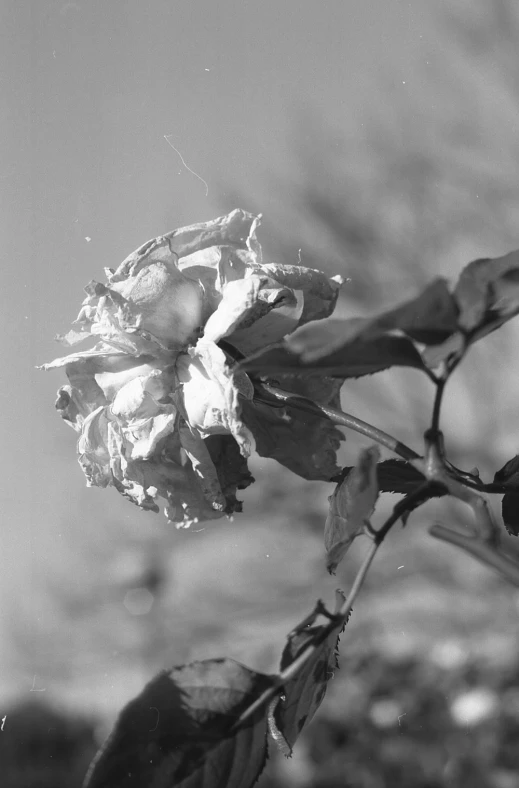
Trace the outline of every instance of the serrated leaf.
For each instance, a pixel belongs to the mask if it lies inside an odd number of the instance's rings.
[[[254,437],[257,451],[260,456],[271,457],[302,477],[311,480],[330,480],[339,471],[336,460],[336,453],[345,437],[331,419],[320,413],[313,414],[290,405],[283,407],[272,406],[256,399],[252,401],[243,399],[241,405],[241,419]],[[340,408],[340,382],[327,377],[289,377],[278,374],[277,381],[285,391],[307,398],[315,402],[335,408]]]
[[[422,474],[406,461],[398,459],[390,459],[377,463],[377,479],[379,492],[384,492],[401,493],[406,494],[412,492],[416,487],[424,482],[425,478]],[[354,466],[345,466],[339,475],[330,480],[338,483],[344,480],[353,469]]]
[[[325,639],[319,643],[310,657],[304,664],[295,677],[284,685],[284,696],[277,705],[274,714],[277,729],[281,732],[288,746],[292,748],[299,735],[310,722],[320,705],[325,695],[328,682],[337,667],[339,636],[346,622],[343,618],[338,618],[336,625]],[[325,632],[325,625],[312,626],[323,610],[323,605],[319,602],[312,613],[288,635],[287,643],[283,651],[280,668],[283,672],[309,645],[318,642]],[[335,615],[345,600],[342,591],[337,591]]]
[[[411,498],[411,493],[406,494],[404,498],[396,505],[403,508],[403,512],[401,516],[402,525],[405,526],[412,511],[418,508],[433,498],[442,497],[449,493],[443,484],[434,482],[430,482],[419,497]],[[415,491],[422,485],[416,485],[414,489]]]
[[[342,482],[338,484],[334,492],[329,498],[329,510],[325,525],[324,539],[327,556],[327,570],[333,574],[355,538],[363,533],[375,506],[378,495],[377,472],[377,465],[380,455],[379,447],[375,445],[361,451],[356,465]]]
[[[493,483],[499,483],[510,487],[519,489],[519,455],[517,455],[505,463],[503,467],[495,473]]]
[[[273,682],[270,677],[257,673],[230,659],[213,659],[176,667],[155,677],[122,711],[110,737],[96,758],[86,779],[84,788],[250,788],[256,781],[264,766],[267,756],[267,721],[264,708],[260,708],[232,732],[231,728],[241,714]]]
[[[399,329],[416,341],[428,345],[438,345],[445,341],[458,328],[458,308],[448,288],[446,280],[438,278],[427,286],[419,295],[396,308],[376,318],[374,327],[378,331]]]
[[[279,345],[249,358],[242,363],[243,369],[267,373],[284,368],[300,371],[318,371],[324,374],[345,379],[370,374],[395,366],[409,366],[424,370],[424,364],[411,339],[428,345],[438,345],[446,341],[457,329],[457,306],[443,279],[437,279],[415,298],[393,309],[372,318],[352,318],[345,320],[329,320],[305,326],[289,336]],[[394,336],[395,331],[406,336]]]
[[[405,337],[381,336],[365,341],[359,338],[319,358],[301,355],[291,348],[291,340],[287,339],[284,347],[278,346],[249,358],[240,365],[247,371],[256,371],[265,374],[275,374],[281,371],[293,371],[293,373],[320,374],[341,379],[356,378],[385,370],[393,366],[403,366],[423,369],[424,365],[418,352],[411,341]],[[316,325],[320,342],[326,343],[325,335],[336,340],[339,335],[334,332],[343,330],[345,321],[330,321],[326,329]]]
[[[286,344],[289,349],[299,354],[306,364],[345,345],[361,340],[366,343],[387,335],[391,332],[399,331],[418,342],[429,345],[440,344],[459,328],[457,322],[458,308],[443,279],[437,279],[425,288],[418,296],[394,308],[372,318],[352,318],[344,320],[328,320],[303,327],[287,338]]]
[[[510,492],[505,493],[502,500],[502,515],[505,526],[509,534],[515,536],[519,536],[519,454],[510,459],[494,476],[494,482],[502,484],[510,488]]]
[[[206,437],[204,442],[209,452],[212,461],[216,469],[219,483],[226,502],[225,513],[242,512],[242,502],[236,498],[236,491],[245,489],[255,481],[247,466],[247,461],[240,452],[239,446],[232,435],[217,434]]]
[[[421,497],[409,504],[409,496],[425,483],[425,478],[422,474],[406,461],[398,459],[390,459],[378,463],[376,467],[379,492],[387,492],[401,494],[405,496],[397,505],[403,508],[408,507],[401,517],[403,525],[405,525],[411,512],[433,497],[440,497],[446,494],[445,488],[441,485],[430,484]],[[346,479],[354,468],[350,467],[344,467],[340,476],[332,479],[339,482]]]
[[[502,501],[502,515],[505,527],[510,535],[515,536],[519,536],[519,492],[509,492],[504,495]]]
[[[459,325],[469,334],[469,342],[473,342],[488,334],[519,313],[519,251],[515,251],[499,258],[475,260],[464,268],[454,291],[454,297],[460,309]]]

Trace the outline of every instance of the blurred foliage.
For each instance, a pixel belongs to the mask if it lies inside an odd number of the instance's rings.
[[[5,710],[5,718],[0,736],[0,763],[1,785],[5,788],[80,788],[87,768],[97,749],[92,721],[77,717],[72,717],[41,702],[24,702]]]
[[[258,784],[259,788],[408,788],[517,788],[519,784],[519,662],[516,654],[501,654],[498,660],[469,651],[458,642],[438,644],[423,658],[383,653],[375,649],[341,659],[341,667],[328,691],[329,699],[297,744],[292,759],[285,759],[270,741],[271,759]],[[39,703],[28,703],[8,709],[0,743],[0,768],[3,788],[79,788],[96,746],[93,722],[71,716]]]
[[[519,785],[519,752],[517,748],[519,733],[519,663],[516,658],[506,670],[469,654],[457,645],[432,650],[428,658],[401,657],[391,658],[377,651],[341,660],[341,669],[329,691],[335,698],[314,721],[296,747],[292,762],[277,756],[259,783],[259,788],[422,788],[515,788]]]

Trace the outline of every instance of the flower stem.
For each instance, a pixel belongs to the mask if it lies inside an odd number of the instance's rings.
[[[439,433],[439,425],[441,406],[445,386],[447,381],[441,378],[436,381],[436,393],[434,401],[432,417],[431,430],[435,434]]]
[[[319,632],[301,654],[279,674],[273,677],[273,684],[262,693],[242,714],[232,727],[230,733],[234,730],[253,714],[259,708],[270,701],[277,694],[283,686],[295,676],[316,650],[348,617],[365,580],[374,558],[382,542],[390,529],[407,508],[411,508],[416,498],[431,484],[427,482],[420,486],[420,490],[413,493],[394,507],[393,512],[380,529],[372,536],[372,542],[356,575],[349,593],[336,614],[327,614],[331,621],[325,626],[321,627]]]
[[[324,415],[336,424],[353,430],[368,437],[389,449],[406,460],[420,459],[420,455],[400,441],[378,428],[351,415],[325,405],[320,404],[300,395],[288,392],[268,384],[262,384],[262,389],[275,398],[284,402],[288,405],[311,413]]]
[[[455,545],[469,553],[482,563],[490,567],[495,569],[510,582],[519,587],[519,566],[514,562],[494,549],[488,544],[475,537],[469,537],[451,529],[435,523],[429,530],[431,535],[441,540]]]
[[[330,616],[330,621],[327,625],[320,628],[320,632],[293,662],[279,674],[273,677],[273,684],[264,691],[241,715],[231,728],[230,733],[244,723],[258,709],[270,701],[286,683],[296,676],[299,671],[316,650],[347,617],[360,590],[380,544],[373,540],[355,578],[349,594],[336,615]]]

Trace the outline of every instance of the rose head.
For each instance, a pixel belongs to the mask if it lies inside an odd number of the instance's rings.
[[[242,511],[235,492],[254,482],[245,460],[254,449],[261,455],[273,457],[307,479],[329,479],[337,473],[336,452],[343,435],[326,419],[289,408],[275,408],[254,399],[253,381],[242,371],[233,370],[235,358],[255,352],[278,341],[304,323],[331,315],[342,279],[307,268],[263,263],[256,233],[260,218],[236,209],[229,214],[212,221],[182,228],[145,243],[116,269],[106,269],[107,283],[90,282],[74,330],[59,339],[69,346],[93,336],[101,340],[90,350],[74,353],[44,365],[44,370],[64,367],[70,383],[59,390],[56,407],[60,414],[79,434],[78,454],[88,485],[112,486],[142,508],[158,511],[157,497],[165,499],[167,517],[180,526]],[[328,405],[338,406],[340,381],[323,378],[296,379],[288,377],[282,381],[284,388]]]

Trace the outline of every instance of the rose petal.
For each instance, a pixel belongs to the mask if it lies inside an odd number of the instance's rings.
[[[225,353],[213,342],[203,339],[187,354],[180,356],[177,362],[177,372],[181,386],[181,391],[176,401],[191,428],[197,429],[202,438],[215,434],[231,434],[236,440],[244,456],[249,456],[254,447],[253,437],[240,418],[241,401],[239,397],[252,399],[253,387],[248,378],[243,372],[233,373],[227,363]]]
[[[112,284],[134,275],[134,271],[140,267],[142,258],[154,250],[156,244],[167,240],[170,250],[175,253],[178,258],[182,258],[210,247],[231,246],[255,252],[259,252],[255,234],[260,218],[240,209],[236,209],[228,214],[207,222],[198,223],[178,229],[152,240],[148,241],[127,257],[110,278]]]
[[[243,280],[230,282],[224,287],[222,301],[207,322],[204,331],[204,338],[217,342],[221,339],[231,334],[238,334],[238,343],[241,335],[242,344],[246,344],[250,333],[248,329],[274,309],[285,307],[292,308],[297,307],[297,299],[294,293],[289,289],[280,287],[275,281],[265,276],[253,275]],[[254,340],[251,332],[249,341],[254,345]],[[281,339],[284,334],[280,334],[276,339]]]
[[[225,498],[222,492],[215,467],[212,461],[208,450],[203,440],[184,422],[180,426],[178,432],[180,439],[180,443],[191,463],[191,466],[198,479],[199,484],[205,498],[212,508],[223,513],[225,508]]]
[[[79,462],[86,476],[88,486],[94,486],[105,487],[111,484],[112,478],[110,463],[110,453],[108,448],[109,438],[109,429],[110,421],[107,407],[99,407],[84,420],[81,435],[78,441]]]
[[[340,275],[330,277],[318,270],[300,266],[282,265],[272,263],[262,265],[263,270],[282,285],[295,290],[302,290],[304,294],[304,306],[298,325],[302,325],[310,321],[326,318],[331,315],[335,307],[341,286],[344,280]]]

